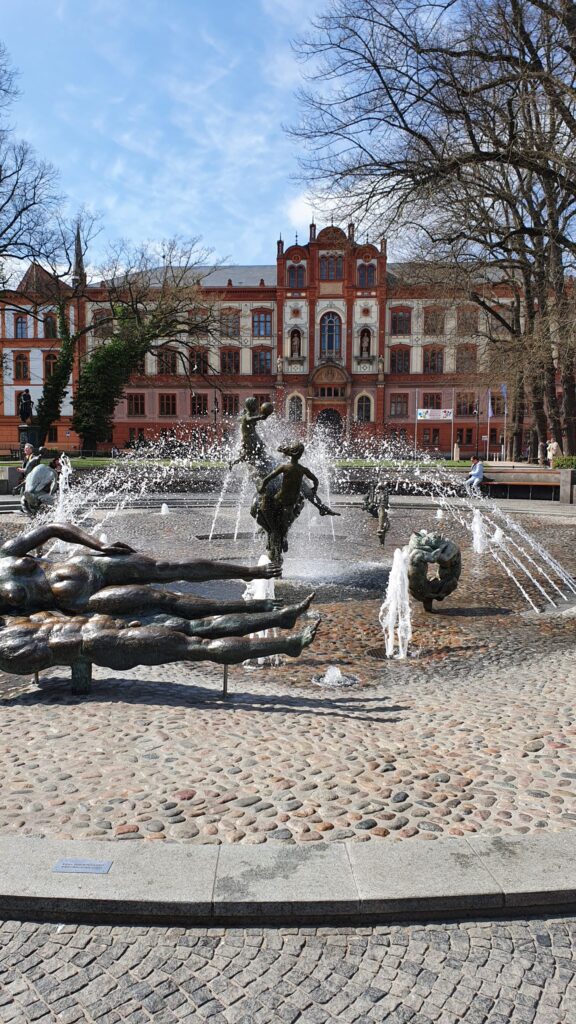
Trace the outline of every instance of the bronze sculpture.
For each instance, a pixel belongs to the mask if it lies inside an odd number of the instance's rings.
[[[410,594],[417,600],[421,601],[427,613],[433,611],[433,600],[442,601],[457,588],[461,570],[461,552],[457,545],[440,534],[423,530],[412,534],[407,547],[408,557],[408,583]],[[438,564],[438,575],[428,578],[428,569],[431,564]]]
[[[203,560],[169,562],[144,555],[121,543],[106,545],[75,526],[52,523],[38,528],[4,544],[0,550],[0,670],[25,674],[55,665],[99,664],[112,668],[130,668],[140,664],[209,660],[227,665],[279,652],[295,657],[314,640],[317,621],[295,636],[241,639],[246,635],[274,627],[291,628],[310,603],[312,596],[298,605],[279,608],[277,601],[214,601],[157,589],[147,585],[178,580],[198,582],[213,579],[253,579],[279,576],[278,566],[251,567]],[[57,562],[29,554],[52,538],[89,548]]]
[[[268,402],[262,404],[259,413],[256,397],[250,397],[245,400],[244,409],[240,417],[240,426],[241,442],[239,456],[228,464],[230,470],[238,463],[244,462],[252,466],[259,471],[265,472],[269,457],[266,447],[256,429],[256,424],[267,419],[273,411],[273,405]]]
[[[381,480],[371,484],[369,489],[364,498],[363,509],[378,520],[377,535],[382,546],[384,546],[386,534],[390,528],[390,520],[388,512],[389,508],[389,487],[385,481]]]
[[[288,549],[287,537],[289,529],[302,510],[305,500],[309,500],[319,511],[321,515],[340,515],[321,502],[317,495],[319,481],[313,472],[300,464],[300,459],[304,452],[304,445],[300,442],[279,447],[278,451],[290,457],[290,462],[278,465],[257,482],[257,495],[250,512],[268,536],[267,552],[271,561],[279,566],[282,562],[282,556]],[[281,478],[279,486],[277,478]]]

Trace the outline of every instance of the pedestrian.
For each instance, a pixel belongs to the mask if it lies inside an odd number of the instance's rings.
[[[475,455],[471,461],[471,470],[469,475],[465,482],[466,493],[470,497],[481,497],[480,486],[484,477],[484,470],[482,461]]]
[[[548,442],[547,449],[547,453],[548,463],[551,467],[553,464],[553,460],[561,455],[562,455],[562,450],[558,442],[554,438]]]

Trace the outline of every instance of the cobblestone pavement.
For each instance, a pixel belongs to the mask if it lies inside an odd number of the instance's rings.
[[[176,1024],[209,1021],[213,1024],[322,1024],[326,1022],[406,1024],[573,1024],[576,1020],[576,922],[570,918],[432,925],[386,926],[372,928],[228,929],[139,928],[21,923],[9,920],[0,924],[0,1021],[8,1024],[93,1022],[97,1024]]]
[[[302,658],[274,667],[237,666],[230,670],[231,701],[224,704],[216,698],[222,669],[177,665],[120,673],[98,670],[90,697],[72,697],[64,672],[44,673],[39,690],[29,678],[7,677],[0,681],[0,835],[201,843],[230,843],[428,840],[471,832],[493,835],[575,827],[574,711],[576,685],[575,617],[526,614],[516,588],[491,560],[473,555],[465,541],[462,585],[437,615],[414,611],[414,658],[401,663],[372,657],[382,643],[377,614],[393,548],[417,525],[434,523],[433,511],[398,512],[384,557],[379,550],[372,521],[365,517],[355,533],[358,510],[347,510],[336,527],[347,540],[333,546],[332,564],[321,544],[308,562],[295,546],[278,591],[289,599],[317,586],[322,623],[316,643]],[[133,539],[136,530],[160,553],[188,550],[186,516],[150,516],[139,513],[116,518],[106,525],[112,539]],[[574,571],[573,526],[530,519],[529,529]],[[310,684],[332,663],[359,676],[358,687],[334,690]],[[254,562],[252,534],[239,545],[238,557]],[[215,556],[223,556],[229,541],[216,544]],[[445,532],[463,541],[455,522]]]

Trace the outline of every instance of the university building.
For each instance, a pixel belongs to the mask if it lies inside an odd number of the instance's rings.
[[[439,285],[425,284],[409,265],[387,264],[386,242],[377,245],[356,241],[352,224],[346,232],[332,225],[318,231],[312,223],[306,244],[277,242],[276,265],[223,267],[208,273],[203,283],[207,304],[217,304],[222,335],[216,348],[199,340],[193,352],[173,341],[145,359],[116,409],[113,442],[118,448],[165,433],[206,438],[229,433],[246,397],[252,395],[274,403],[276,412],[294,424],[294,433],[302,436],[317,423],[330,427],[339,438],[362,441],[368,437],[399,437],[448,455],[458,442],[462,455],[499,453],[505,430],[505,402],[498,381],[487,391],[485,365],[486,325],[477,306],[463,300],[448,300]],[[55,318],[49,309],[24,311],[15,292],[12,309],[8,302],[0,313],[0,335],[4,364],[0,426],[0,449],[18,444],[17,396],[27,386],[36,402],[53,363],[58,344]],[[105,341],[98,326],[99,292],[88,288],[83,298],[70,303],[69,316],[94,327],[86,336],[86,347]],[[73,396],[73,380],[61,419],[53,428],[49,443],[62,449],[79,447],[70,425]]]

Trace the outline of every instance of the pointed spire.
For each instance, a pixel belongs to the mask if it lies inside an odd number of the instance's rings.
[[[295,245],[298,245],[298,233],[296,230],[295,235]]]
[[[86,286],[86,276],[84,264],[80,226],[80,222],[78,220],[76,228],[74,252],[74,263],[72,281],[73,287]]]

